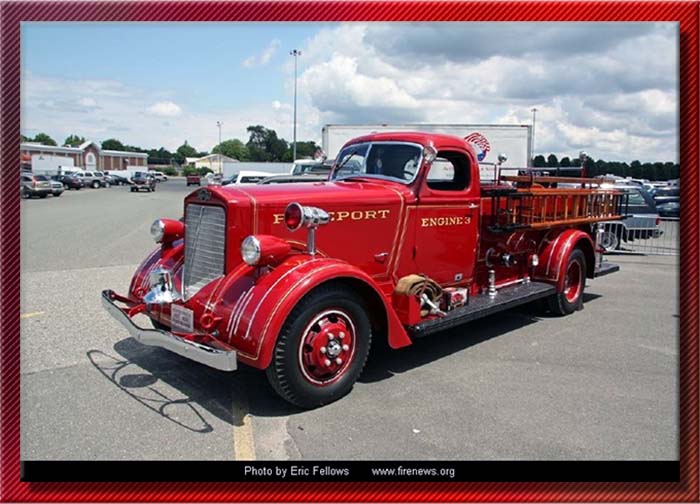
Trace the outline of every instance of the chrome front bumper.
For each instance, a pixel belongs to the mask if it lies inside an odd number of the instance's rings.
[[[155,329],[144,329],[136,325],[125,311],[116,304],[114,300],[120,300],[120,297],[110,290],[104,290],[101,295],[103,307],[119,322],[127,329],[131,336],[144,345],[160,347],[189,359],[213,368],[225,371],[233,371],[237,369],[237,359],[235,350],[223,350],[189,340],[166,331]]]

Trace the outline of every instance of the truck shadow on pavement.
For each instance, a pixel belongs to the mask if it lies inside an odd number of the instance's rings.
[[[161,349],[142,345],[130,337],[114,344],[116,356],[97,349],[87,351],[86,356],[98,372],[119,390],[164,419],[192,432],[204,434],[213,432],[214,427],[210,421],[212,416],[230,425],[241,425],[246,414],[262,417],[290,416],[304,411],[287,403],[275,394],[261,371],[243,365],[234,374],[208,368]],[[526,305],[503,314],[491,316],[417,341],[411,347],[392,351],[384,342],[374,342],[371,356],[359,381],[363,383],[377,382],[440,359],[486,341],[537,322],[540,318],[548,316],[530,306]],[[586,293],[585,301],[594,300],[601,296]]]

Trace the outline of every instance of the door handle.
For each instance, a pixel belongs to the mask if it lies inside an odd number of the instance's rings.
[[[374,255],[374,258],[376,262],[383,263],[385,262],[388,256],[388,253],[386,252],[381,252],[383,253],[378,253]]]
[[[474,203],[471,203],[467,205],[468,210],[469,209],[475,209],[479,208],[479,205]]]

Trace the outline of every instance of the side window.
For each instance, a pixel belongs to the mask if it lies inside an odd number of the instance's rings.
[[[256,183],[263,179],[265,177],[257,176],[245,176],[247,177],[242,177],[240,183]]]
[[[470,180],[470,168],[468,158],[462,153],[447,151],[441,151],[433,162],[427,177],[427,184],[430,189],[437,190],[453,191],[464,190],[469,186]]]

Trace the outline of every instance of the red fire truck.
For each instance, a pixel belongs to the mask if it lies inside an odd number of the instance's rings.
[[[603,261],[598,240],[602,232],[597,223],[617,219],[622,214],[623,194],[600,187],[601,179],[542,177],[523,169],[508,176],[501,157],[490,180],[482,180],[484,171],[469,143],[449,135],[403,132],[374,134],[353,139],[343,147],[327,181],[313,183],[201,188],[185,197],[183,219],[157,219],[150,230],[158,246],[136,270],[126,296],[105,289],[102,294],[103,305],[141,343],[165,348],[182,356],[220,370],[234,371],[239,363],[265,370],[272,386],[287,401],[306,408],[329,403],[349,392],[363,369],[373,343],[383,337],[393,349],[409,345],[418,338],[534,300],[545,299],[553,315],[567,315],[582,307],[586,279],[617,271],[617,266]],[[140,328],[131,319],[138,314],[147,314],[155,328]]]

